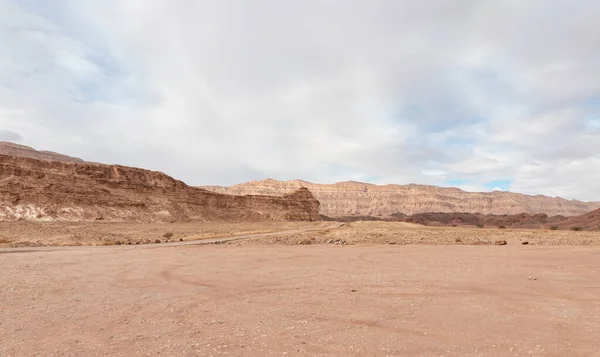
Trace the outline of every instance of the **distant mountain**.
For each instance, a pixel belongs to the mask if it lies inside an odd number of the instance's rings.
[[[235,185],[230,187],[216,186],[203,186],[202,188],[216,192],[237,195],[258,194],[263,195],[280,196],[302,187],[307,187],[321,203],[320,213],[329,217],[356,216],[388,217],[398,213],[410,215],[414,214],[435,212],[446,213],[460,212],[502,215],[512,215],[521,213],[571,216],[578,216],[599,208],[600,202],[585,202],[555,198],[540,195],[532,196],[508,192],[468,192],[455,188],[446,188],[414,184],[404,185],[377,185],[352,181],[332,184],[317,184],[299,180],[281,181],[268,179]]]
[[[35,159],[47,161],[53,161],[83,163],[84,160],[77,158],[68,156],[53,152],[47,151],[38,151],[30,147],[9,142],[0,141],[0,155],[4,155],[13,156],[33,158]]]

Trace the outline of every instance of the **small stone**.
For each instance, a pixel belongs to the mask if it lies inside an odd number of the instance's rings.
[[[497,245],[507,245],[507,241],[505,240],[496,240],[494,244]]]
[[[521,244],[524,245],[528,245],[529,243],[529,242],[525,240],[526,241],[522,241]]]
[[[531,276],[530,275],[529,280],[537,280],[537,278],[532,276]]]

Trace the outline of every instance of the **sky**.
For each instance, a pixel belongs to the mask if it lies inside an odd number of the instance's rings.
[[[162,171],[191,185],[226,185],[267,178],[328,183],[351,180],[383,184],[414,183],[457,187],[470,191],[506,190],[584,200],[600,200],[600,2],[593,0],[372,0],[368,1],[328,0],[315,1],[243,0],[0,0],[0,139],[98,162],[127,165]]]

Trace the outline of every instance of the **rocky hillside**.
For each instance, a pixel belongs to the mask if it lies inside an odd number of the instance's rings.
[[[128,167],[74,162],[48,161],[27,157],[0,155],[0,220],[96,220],[154,222],[220,221],[319,220],[319,203],[307,189],[300,189],[278,196],[236,196],[220,194],[189,186],[162,173]]]
[[[333,217],[357,215],[387,217],[398,212],[409,215],[417,213],[436,212],[448,213],[453,212],[460,212],[503,215],[509,215],[521,213],[572,216],[584,214],[600,207],[600,202],[584,202],[538,195],[532,196],[507,192],[488,192],[484,193],[466,192],[457,188],[445,188],[413,184],[407,185],[386,185],[382,186],[351,181],[332,184],[318,184],[297,180],[283,182],[270,179],[239,184],[230,187],[212,186],[203,187],[215,192],[239,195],[253,194],[268,195],[279,195],[290,192],[302,187],[308,188],[321,203],[320,214]]]
[[[578,216],[570,217],[563,221],[557,223],[556,226],[563,228],[579,228],[589,230],[596,230],[600,229],[600,209]]]
[[[81,159],[77,158],[68,156],[53,152],[47,151],[38,151],[30,147],[9,142],[4,142],[0,141],[0,155],[16,156],[23,157],[27,157],[42,160],[49,161],[72,162],[78,162],[80,163],[85,162]]]

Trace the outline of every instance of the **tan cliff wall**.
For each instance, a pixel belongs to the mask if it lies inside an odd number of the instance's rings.
[[[235,196],[216,193],[189,186],[162,173],[123,166],[39,160],[27,157],[0,155],[0,220],[26,219],[31,220],[97,220],[155,222],[208,221],[319,220],[319,203],[308,190],[302,189],[283,194],[279,197],[254,195],[250,196]]]
[[[282,181],[268,179],[239,184],[230,187],[214,186],[203,187],[215,192],[239,195],[249,194],[278,195],[304,187],[308,188],[321,203],[320,213],[329,216],[347,216],[352,215],[375,216],[389,216],[395,213],[412,214],[430,212],[462,212],[500,215],[526,213],[532,214],[543,213],[551,216],[555,215],[572,216],[584,214],[600,207],[600,202],[584,202],[538,195],[534,196],[507,192],[466,192],[456,188],[445,188],[415,184],[405,185],[378,185],[356,182],[344,182],[333,184],[316,184],[300,180]]]

